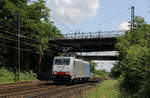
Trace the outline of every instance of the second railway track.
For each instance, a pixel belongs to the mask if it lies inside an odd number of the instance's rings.
[[[79,91],[84,89],[93,87],[96,83],[102,80],[103,79],[94,79],[86,83],[83,83],[72,85],[61,84],[57,85],[49,81],[47,82],[34,83],[24,84],[19,84],[19,85],[15,87],[16,86],[12,86],[16,84],[13,84],[13,85],[9,87],[10,86],[6,86],[6,88],[0,89],[0,98],[17,98],[15,97],[20,98],[40,98],[38,97],[43,98],[43,97],[46,98],[68,98],[63,96],[69,96],[69,94]]]

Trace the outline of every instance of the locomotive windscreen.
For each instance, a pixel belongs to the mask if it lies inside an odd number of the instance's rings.
[[[53,64],[60,65],[69,65],[70,63],[70,59],[55,59],[55,63]]]

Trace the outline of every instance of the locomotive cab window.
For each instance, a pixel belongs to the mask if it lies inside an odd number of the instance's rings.
[[[63,61],[63,65],[69,65],[70,64],[70,60],[68,59],[64,59]]]
[[[55,64],[58,65],[69,65],[70,63],[70,59],[55,59]]]
[[[62,63],[61,59],[55,59],[55,64],[58,65],[62,65]]]

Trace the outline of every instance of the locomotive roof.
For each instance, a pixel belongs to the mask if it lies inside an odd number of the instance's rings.
[[[86,60],[76,58],[73,56],[58,56],[54,57],[57,59],[58,58],[75,58],[76,62],[77,61],[87,62],[89,61],[84,61]]]
[[[76,57],[70,56],[57,56],[54,58],[74,58]]]

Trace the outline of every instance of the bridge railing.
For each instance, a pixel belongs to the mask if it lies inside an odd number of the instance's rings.
[[[80,33],[72,33],[66,34],[64,35],[64,39],[82,39],[95,38],[100,38],[113,37],[118,37],[124,34],[124,31],[107,31],[103,32],[96,32],[82,33],[78,32]]]

